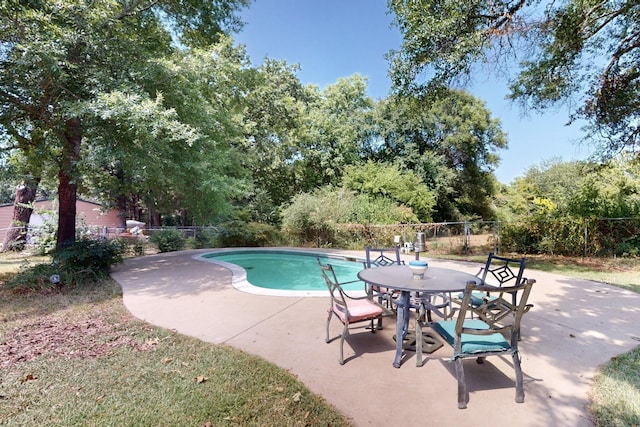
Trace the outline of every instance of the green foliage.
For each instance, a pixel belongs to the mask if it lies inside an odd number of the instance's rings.
[[[322,90],[312,86],[307,86],[308,94],[307,136],[300,141],[297,154],[296,171],[301,175],[298,190],[302,192],[309,192],[324,185],[339,185],[346,167],[350,165],[359,164],[362,160],[362,153],[373,137],[372,132],[372,121],[373,101],[366,93],[367,81],[365,77],[356,74],[350,77],[340,78],[334,85],[329,85]]]
[[[122,262],[125,246],[123,242],[116,239],[93,239],[83,238],[77,240],[73,243],[57,249],[52,253],[53,261],[54,265],[59,265],[62,269],[76,271],[76,272],[85,271],[92,272],[93,274],[102,275],[108,274],[111,266]]]
[[[184,235],[180,230],[166,228],[168,229],[154,230],[151,234],[149,241],[161,252],[181,251],[186,245],[186,239]]]
[[[195,249],[210,248],[219,246],[218,243],[218,235],[217,228],[215,229],[209,227],[205,228],[197,229],[194,238],[190,240],[191,247]]]
[[[588,135],[602,145],[604,155],[618,153],[626,147],[632,149],[639,143],[640,131],[639,121],[640,75],[637,69],[640,52],[638,40],[640,9],[635,1],[593,1],[571,0],[559,3],[554,1],[482,0],[461,2],[456,0],[391,1],[389,5],[403,36],[402,48],[391,54],[391,78],[397,90],[410,93],[435,93],[465,77],[472,76],[479,64],[495,64],[492,69],[499,78],[505,78],[505,70],[513,69],[513,64],[519,64],[518,74],[511,76],[511,98],[522,102],[527,109],[545,109],[564,101],[573,110],[572,119],[583,118],[589,120]]]
[[[298,191],[301,184],[296,175],[297,164],[301,161],[299,157],[300,147],[305,140],[307,132],[305,121],[307,117],[308,105],[310,91],[303,87],[295,73],[300,69],[297,65],[292,66],[283,61],[277,61],[266,58],[261,66],[247,73],[249,90],[243,101],[244,106],[242,123],[244,137],[240,145],[245,163],[250,164],[255,189],[250,200],[257,210],[267,207],[278,206],[287,201]],[[269,215],[265,216],[263,211],[258,215],[253,215],[254,220],[264,221]],[[270,213],[275,211],[267,208]]]
[[[410,208],[398,205],[391,198],[381,197],[375,197],[365,194],[357,194],[344,188],[334,188],[327,186],[310,193],[304,193],[297,196],[293,199],[291,204],[284,208],[282,212],[282,228],[284,233],[297,244],[306,244],[311,243],[323,246],[332,246],[337,244],[340,224],[391,224],[411,222],[416,222],[417,218]]]
[[[43,224],[37,228],[37,230],[33,238],[36,248],[36,252],[40,255],[50,255],[56,246],[57,216],[57,212],[51,210],[41,209],[36,212],[45,219]]]
[[[216,182],[204,187],[190,184],[207,183],[198,173],[214,164],[228,165],[226,150],[211,150],[214,144],[233,139],[228,124],[233,121],[233,109],[226,105],[210,108],[221,100],[234,100],[228,93],[207,93],[204,88],[220,89],[214,82],[227,81],[227,76],[212,79],[199,68],[199,81],[172,79],[169,71],[173,62],[183,66],[182,49],[192,46],[208,46],[219,41],[223,30],[240,28],[240,23],[235,14],[248,0],[188,0],[170,0],[145,4],[137,2],[65,0],[41,2],[3,2],[0,8],[0,38],[3,42],[0,57],[0,128],[2,149],[23,160],[22,174],[58,177],[60,205],[58,243],[75,240],[75,220],[70,213],[79,188],[82,192],[83,178],[90,177],[90,191],[105,199],[131,197],[129,185],[148,184],[140,190],[149,206],[189,207],[194,213],[206,212],[215,202],[206,206],[204,201],[223,200],[226,195],[214,190]],[[182,99],[163,99],[158,93],[174,94],[173,81],[191,83],[182,86],[192,106],[197,106],[204,116],[178,110],[176,105],[186,105]],[[187,161],[195,156],[203,156],[210,162],[194,166]],[[213,56],[216,52],[207,52],[210,63],[224,63]],[[140,166],[132,158],[145,159],[146,163]],[[238,82],[234,80],[227,88],[237,88]],[[200,89],[199,96],[194,96],[194,86]],[[183,190],[193,188],[202,191],[188,192]],[[134,194],[140,202],[141,194]]]
[[[383,162],[401,165],[403,170],[413,171],[435,195],[436,201],[432,215],[434,221],[452,221],[477,217],[488,218],[493,217],[492,199],[497,189],[492,172],[499,162],[498,150],[506,148],[507,143],[498,120],[492,118],[484,103],[466,92],[455,90],[440,91],[437,97],[408,94],[396,95],[378,104],[376,112],[376,124],[379,137],[376,144],[370,147],[372,157]]]
[[[123,242],[116,240],[90,239],[78,239],[73,243],[54,250],[52,254],[52,262],[39,264],[34,266],[24,265],[17,274],[10,278],[6,284],[9,288],[18,291],[53,291],[69,286],[80,286],[92,283],[96,279],[108,276],[111,266],[122,262],[125,246]],[[56,280],[52,280],[54,276],[58,276]]]
[[[370,161],[363,165],[346,167],[343,183],[345,187],[363,195],[367,195],[373,199],[387,199],[392,202],[411,208],[420,222],[431,222],[431,212],[435,203],[435,196],[412,171],[402,171],[400,167],[375,163]]]
[[[31,265],[26,264],[21,267],[18,273],[9,278],[6,282],[7,288],[17,292],[50,292],[59,290],[60,286],[72,284],[78,280],[75,276],[73,270],[63,269],[56,264],[46,263],[41,264]],[[60,279],[59,284],[53,283],[50,278],[56,274]]]
[[[218,226],[216,240],[219,247],[252,247],[275,246],[279,244],[281,239],[278,229],[271,225],[262,223],[240,221],[236,220],[223,223]]]

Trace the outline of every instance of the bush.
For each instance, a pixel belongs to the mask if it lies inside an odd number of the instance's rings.
[[[190,242],[192,248],[197,249],[217,247],[218,245],[218,236],[215,230],[208,228],[204,228],[202,229],[198,229],[195,237]]]
[[[328,186],[310,193],[302,193],[293,198],[291,204],[282,210],[282,227],[288,238],[300,245],[311,243],[325,247],[340,246],[339,227],[345,224],[394,224],[415,222],[419,220],[409,207],[397,205],[392,199],[385,197],[371,197],[363,194],[357,195],[350,191],[342,189],[334,189]]]
[[[186,238],[181,231],[174,229],[163,229],[152,232],[149,241],[154,245],[155,245],[159,252],[169,252],[182,250],[185,246],[186,242]]]
[[[17,292],[42,291],[55,291],[66,284],[73,283],[74,277],[71,271],[61,270],[59,266],[51,263],[44,263],[32,266],[28,264],[23,265],[16,274],[9,278],[6,282],[7,288]],[[58,280],[52,281],[51,279],[54,275],[58,276]]]
[[[53,251],[53,263],[59,265],[62,269],[77,272],[87,270],[99,275],[108,274],[111,266],[122,262],[125,249],[125,245],[120,240],[93,239],[83,238],[76,241],[72,244]]]
[[[219,226],[217,241],[218,245],[222,247],[253,247],[274,246],[280,243],[281,236],[278,230],[272,225],[261,223],[237,221],[230,221]]]
[[[34,291],[57,290],[64,286],[81,286],[108,275],[111,267],[122,261],[125,247],[122,242],[115,240],[81,239],[71,244],[53,251],[51,263],[44,263],[33,266],[26,264],[20,268],[19,272],[5,282],[8,288],[18,291]]]

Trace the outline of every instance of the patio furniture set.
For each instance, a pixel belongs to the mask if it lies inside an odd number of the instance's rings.
[[[516,403],[524,402],[523,377],[518,346],[522,316],[532,308],[528,299],[535,280],[523,277],[527,258],[513,259],[490,253],[484,266],[476,275],[451,269],[428,267],[427,262],[416,260],[406,265],[400,258],[400,248],[373,248],[366,246],[364,268],[357,274],[365,288],[367,295],[356,297],[345,292],[338,280],[331,264],[324,265],[317,260],[330,292],[330,306],[328,310],[326,343],[331,343],[329,325],[334,314],[344,326],[340,339],[340,364],[345,364],[343,346],[351,325],[368,321],[371,334],[383,327],[383,318],[395,317],[396,325],[394,367],[399,368],[405,351],[412,350],[416,351],[416,366],[422,366],[423,353],[432,353],[442,347],[444,341],[454,348],[451,360],[454,364],[458,385],[458,408],[466,408],[468,400],[463,360],[471,358],[482,364],[487,356],[511,355],[515,373]],[[412,311],[415,313],[414,321],[410,323]]]

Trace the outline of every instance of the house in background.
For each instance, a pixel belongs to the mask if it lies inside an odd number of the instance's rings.
[[[114,210],[103,211],[101,205],[98,203],[78,199],[76,203],[77,219],[77,225],[80,226],[96,227],[100,229],[105,227],[110,228],[116,228],[120,226],[118,215],[118,211]],[[35,201],[35,207],[30,219],[30,226],[40,226],[46,222],[46,211],[58,210],[50,200]],[[12,203],[0,205],[0,246],[2,246],[7,230],[11,223],[13,215],[14,205]]]

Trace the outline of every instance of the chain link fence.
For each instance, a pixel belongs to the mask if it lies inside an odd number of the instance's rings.
[[[424,233],[426,251],[439,254],[466,254],[494,252],[501,253],[542,254],[590,257],[640,256],[640,218],[565,218],[560,220],[542,219],[514,222],[488,221],[450,222],[440,223],[384,225],[341,224],[332,229],[317,230],[315,245],[321,247],[361,248],[366,244],[374,246],[390,246],[397,243],[404,248],[410,248],[415,241],[418,232]],[[297,242],[302,245],[306,242]]]
[[[640,256],[640,218],[614,218],[582,219],[568,218],[560,220],[546,220],[511,222],[489,221],[479,221],[384,225],[338,224],[320,229],[306,230],[304,238],[283,235],[277,240],[266,242],[264,245],[360,249],[367,244],[378,247],[398,245],[406,252],[411,252],[417,233],[424,233],[425,251],[437,254],[468,254],[493,252],[500,253],[545,254],[553,255],[610,257],[615,256]],[[122,228],[96,227],[78,227],[78,237],[144,239],[163,229],[178,229],[188,238],[196,240],[199,236],[224,232],[220,227],[146,227],[138,234],[130,234]],[[27,247],[33,247],[52,240],[51,228],[34,226],[27,229]],[[0,236],[4,237],[6,230],[0,229]]]

